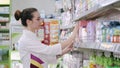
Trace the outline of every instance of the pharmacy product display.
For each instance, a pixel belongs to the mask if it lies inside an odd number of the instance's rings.
[[[73,5],[72,1],[75,1],[73,0],[56,0],[55,3],[55,9],[56,13],[55,11],[56,15],[57,13],[56,18],[58,18],[60,20],[60,24],[58,25],[60,25],[60,29],[66,29],[74,27],[72,26],[73,24],[72,20],[73,16],[73,7],[72,9]]]
[[[49,68],[82,68],[83,66],[82,67],[83,63],[82,64],[83,57],[83,53],[82,52],[74,51],[73,52],[66,54],[61,58],[59,58],[57,63],[53,65],[50,65]]]
[[[91,68],[95,68],[100,67],[107,68],[114,67],[119,68],[120,66],[120,60],[119,62],[120,58],[119,56],[120,56],[120,55],[115,56],[116,55],[111,52],[108,56],[106,52],[106,55],[103,51],[99,57],[99,55],[95,55],[94,53],[94,55],[90,57],[90,65],[89,63],[90,67]],[[99,54],[99,53],[98,52],[98,54]]]
[[[1,0],[0,3],[0,68],[10,68],[10,49],[9,51],[10,45],[10,32],[9,28],[10,16],[10,0],[3,1]]]
[[[105,15],[107,11],[109,11],[115,7],[118,8],[119,7],[118,3],[119,5],[119,0],[111,0],[113,1],[109,0],[75,0],[75,6],[76,10],[75,8],[74,20],[79,21],[77,20],[86,19],[95,19],[96,17]]]
[[[60,40],[63,41],[69,37],[69,35],[73,32],[70,32],[72,28],[70,24],[72,24],[72,26],[74,26],[73,23],[79,23],[79,31],[78,35],[74,44],[74,51],[82,52],[82,65],[81,63],[76,61],[76,65],[70,63],[72,63],[70,60],[69,63],[67,63],[71,65],[65,65],[65,67],[57,67],[60,68],[71,68],[69,67],[76,68],[112,68],[118,68],[120,67],[119,63],[120,64],[119,60],[120,58],[120,41],[119,37],[120,31],[119,26],[120,28],[120,14],[119,10],[120,6],[120,1],[118,0],[82,0],[76,0],[72,1],[70,0],[72,5],[72,9],[70,9],[75,11],[70,11],[68,14],[68,11],[70,10],[62,12],[64,13],[61,19],[62,25],[66,24],[70,26],[66,27],[68,26],[64,27],[66,28],[62,27],[61,28]],[[59,0],[65,2],[62,7],[63,9],[64,10],[65,10],[66,6],[65,8],[64,5],[67,6],[67,0]],[[65,59],[62,59],[63,63],[67,59],[70,59],[70,57],[68,57]],[[69,16],[67,20],[67,18],[66,16]],[[74,21],[72,22],[68,22],[70,21]],[[81,65],[81,67],[78,66]],[[66,57],[61,57],[64,58]],[[65,64],[60,64],[63,65]],[[67,21],[68,19],[69,21]],[[66,12],[66,15],[65,14]]]
[[[106,51],[115,52],[119,53],[119,51],[117,51],[119,47],[119,19],[120,15],[119,14],[119,10],[117,9],[119,6],[120,1],[118,0],[112,0],[114,1],[106,0],[107,1],[102,0],[98,1],[100,0],[83,0],[85,1],[81,0],[75,0],[75,5],[74,3],[75,9],[76,7],[74,14],[75,12],[73,20],[78,22],[80,23],[79,36],[79,43],[81,44],[77,45],[81,47],[81,48],[96,49]],[[74,17],[76,16],[78,15],[78,17]],[[81,9],[78,9],[79,8]],[[111,12],[108,12],[109,11]]]
[[[108,43],[120,43],[119,37],[120,35],[120,23],[119,25],[120,22],[118,21],[80,21],[79,34],[79,38],[80,38],[82,42],[92,42],[90,43],[94,42],[103,43],[103,42]]]

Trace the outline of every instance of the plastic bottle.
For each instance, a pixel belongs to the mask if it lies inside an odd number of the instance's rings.
[[[87,35],[86,26],[83,26],[82,29],[82,40],[83,42],[87,42]]]
[[[112,51],[108,61],[108,66],[112,66],[113,64],[114,58],[113,53]]]
[[[92,21],[90,21],[87,25],[86,30],[87,28],[87,37],[88,41],[93,42],[95,41],[95,34],[96,36],[95,31],[95,23]]]
[[[96,68],[97,67],[96,62],[96,57],[95,52],[90,58],[90,62],[89,67],[92,68]]]
[[[100,60],[100,64],[102,68],[104,66],[104,62],[105,56],[104,52],[102,52],[101,59]]]
[[[106,30],[106,42],[111,42],[110,37],[110,30],[109,26]]]
[[[106,42],[106,30],[107,30],[105,26],[103,26],[102,31],[102,42]]]

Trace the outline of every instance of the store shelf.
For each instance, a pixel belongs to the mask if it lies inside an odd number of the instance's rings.
[[[64,26],[60,26],[60,29],[70,29],[74,27],[76,25],[74,24],[69,24],[71,25]]]
[[[117,44],[115,43],[101,43],[100,48],[98,49],[106,51],[115,52],[115,51]]]
[[[0,26],[1,24],[0,33],[0,39],[1,37],[0,42],[0,48],[2,55],[1,54],[0,67],[3,68],[10,68],[11,67],[10,64],[10,54],[9,50],[10,46],[10,35],[9,37],[10,33],[9,35],[10,31],[9,25],[10,17],[10,0],[0,0]]]
[[[104,16],[107,12],[107,14],[113,11],[110,10],[114,10],[116,8],[120,8],[120,0],[111,0],[111,1],[104,4],[101,4],[86,11],[85,11],[79,15],[79,16],[74,19],[73,20],[73,21],[84,20],[88,20],[95,19],[99,17]]]
[[[6,12],[0,12],[0,15],[9,15],[9,12],[4,13]]]
[[[0,4],[0,6],[9,6],[9,4]]]
[[[100,45],[100,43],[96,43],[92,42],[94,43],[89,42],[85,42],[83,43],[79,43],[79,47],[81,48],[94,49],[99,49]]]
[[[92,42],[94,43],[88,42],[84,42],[86,43],[79,43],[79,47],[75,48],[75,50],[78,50],[82,48],[83,49],[92,49],[105,51],[109,52],[120,53],[120,44],[118,43],[98,43]]]
[[[0,0],[0,5],[9,5],[10,4],[10,0]]]
[[[0,33],[9,33],[9,29],[5,28],[1,28],[3,29],[0,29]]]

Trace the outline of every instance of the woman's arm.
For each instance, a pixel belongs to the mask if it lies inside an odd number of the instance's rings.
[[[73,30],[73,33],[72,34],[68,39],[63,42],[61,42],[61,45],[63,51],[67,46],[68,46],[72,44],[75,39],[76,36],[79,28],[79,25],[78,22]]]
[[[63,51],[62,49],[62,54],[55,56],[58,58],[59,58],[65,54],[69,52],[73,49],[73,43],[68,47],[66,47]]]

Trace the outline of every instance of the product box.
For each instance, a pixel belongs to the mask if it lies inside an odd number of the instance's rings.
[[[59,20],[55,19],[45,19],[44,22],[44,38],[43,43],[49,45],[53,45],[58,43],[59,41]]]
[[[44,26],[43,24],[44,28],[44,38],[43,43],[47,45],[50,45],[50,21],[46,19],[45,21],[44,19]]]

